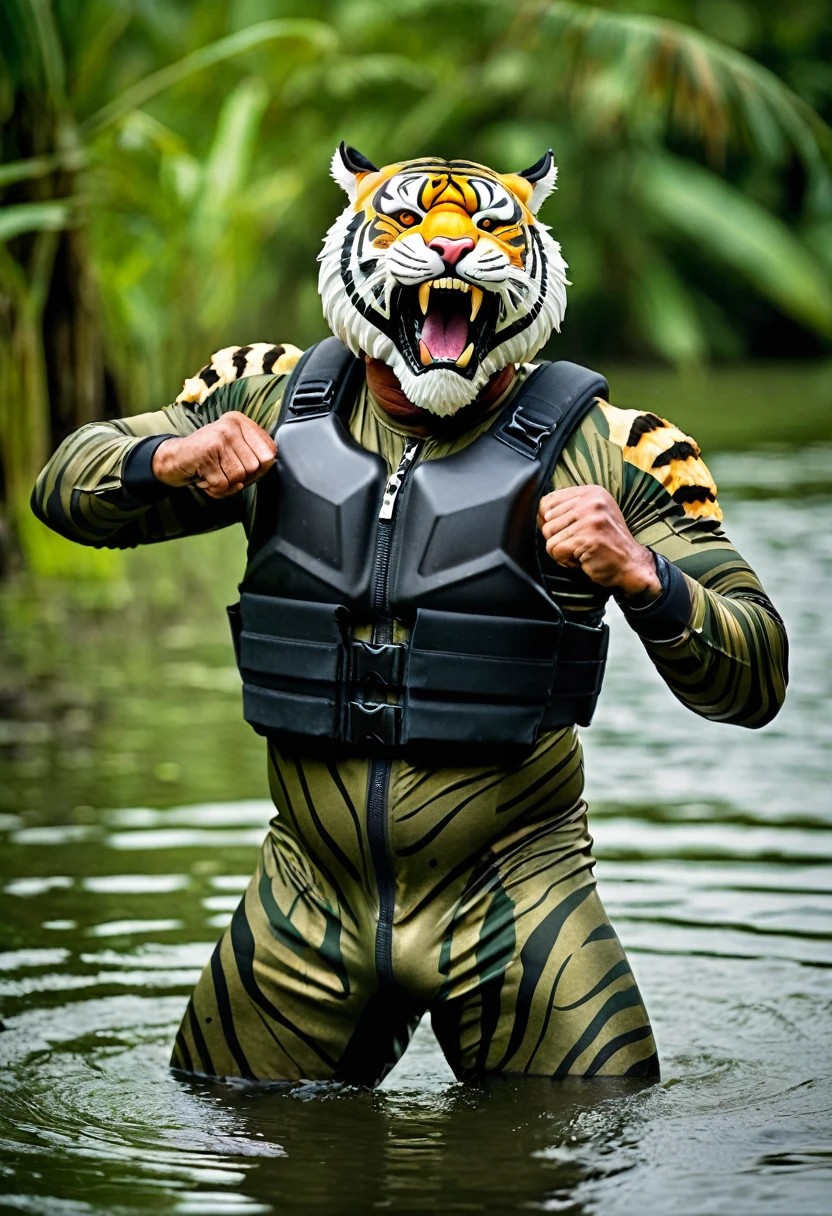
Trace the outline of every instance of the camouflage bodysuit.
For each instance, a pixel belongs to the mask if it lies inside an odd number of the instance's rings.
[[[656,1046],[633,973],[596,890],[584,800],[581,742],[576,727],[542,735],[532,755],[517,763],[469,768],[415,767],[400,758],[392,761],[381,838],[367,824],[369,758],[323,759],[268,748],[269,781],[276,810],[250,885],[195,989],[176,1039],[172,1062],[177,1068],[204,1074],[263,1079],[337,1079],[375,1085],[391,1069],[426,1009],[451,1067],[460,1078],[488,1074],[657,1076]],[[610,491],[635,538],[664,559],[672,575],[659,600],[645,606],[623,605],[626,616],[672,693],[695,713],[710,719],[757,728],[775,715],[785,695],[786,653],[785,629],[754,574],[721,531],[713,483],[693,441],[656,416],[618,409],[599,401],[570,439],[555,470],[554,487],[596,484]],[[277,418],[286,379],[282,348],[243,348],[227,385],[219,378],[198,405],[183,400],[161,411],[84,427],[66,440],[39,478],[33,501],[36,514],[61,534],[88,545],[124,548],[250,522],[256,486],[226,500],[213,500],[196,488],[170,489],[154,481],[150,459],[161,437],[186,435],[231,410],[242,411],[269,431]],[[386,414],[364,384],[351,411],[351,437],[396,469],[411,430]],[[568,618],[599,618],[610,593],[570,573],[554,596]],[[527,372],[522,366],[508,395],[485,419],[452,440],[427,435],[419,460],[441,460],[494,424]]]

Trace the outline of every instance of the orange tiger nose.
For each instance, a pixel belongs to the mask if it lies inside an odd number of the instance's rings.
[[[446,266],[451,267],[455,266],[462,256],[474,249],[474,241],[471,237],[456,238],[436,237],[429,242],[428,247],[439,254]]]

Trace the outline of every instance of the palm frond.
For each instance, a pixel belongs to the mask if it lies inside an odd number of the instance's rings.
[[[813,170],[820,170],[832,147],[832,132],[815,111],[773,73],[749,57],[695,29],[668,18],[617,12],[567,0],[552,0],[544,5],[537,31],[548,51],[554,48],[563,76],[553,81],[552,88],[565,90],[575,106],[590,97],[596,81],[613,72],[619,87],[615,103],[616,115],[624,119],[651,111],[665,116],[672,127],[702,141],[711,158],[718,161],[732,142],[744,143],[755,154],[778,161],[790,145]]]
[[[195,74],[254,48],[279,40],[307,42],[320,52],[333,51],[339,40],[332,27],[320,21],[309,19],[275,19],[262,22],[210,43],[138,81],[91,116],[81,126],[82,135],[88,137],[120,119],[125,114],[144,105],[164,91],[184,81]]]
[[[646,156],[636,173],[637,187],[643,206],[670,227],[725,264],[786,313],[823,336],[832,337],[832,286],[826,271],[813,254],[783,222],[721,178],[698,165],[668,156]]]
[[[656,353],[669,362],[681,365],[697,363],[703,360],[707,353],[708,343],[691,293],[678,273],[665,259],[653,255],[643,267],[633,284],[632,299],[641,330]]]

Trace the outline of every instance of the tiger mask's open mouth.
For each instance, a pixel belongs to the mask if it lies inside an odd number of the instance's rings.
[[[349,204],[328,231],[320,259],[319,288],[328,325],[352,352],[388,364],[409,402],[439,416],[450,416],[474,401],[490,379],[508,365],[530,361],[560,323],[566,306],[566,266],[557,243],[535,217],[540,206],[554,188],[557,172],[551,152],[520,173],[501,174],[471,161],[424,158],[396,162],[379,169],[358,151],[341,144],[332,158],[332,175],[348,196]]]
[[[418,375],[435,368],[451,370],[468,379],[472,379],[480,363],[491,348],[498,318],[499,298],[496,293],[487,292],[456,277],[449,276],[435,279],[417,286],[401,286],[397,288],[391,301],[391,312],[397,319],[397,344],[412,371]]]

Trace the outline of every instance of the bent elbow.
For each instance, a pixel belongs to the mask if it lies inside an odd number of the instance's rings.
[[[762,729],[775,719],[785,703],[788,680],[788,670],[786,661],[776,669],[763,673],[755,696],[739,709],[736,715],[727,720],[733,723],[754,730]]]
[[[55,489],[47,495],[43,484],[44,474],[42,474],[33,488],[30,499],[30,507],[35,517],[42,523],[53,531],[69,539],[78,539],[72,527],[59,495]]]
[[[58,531],[57,520],[54,512],[50,510],[49,500],[43,492],[43,473],[33,487],[30,498],[30,509],[37,519],[51,529]]]
[[[775,719],[784,705],[789,681],[789,644],[783,620],[771,605],[768,613],[776,628],[768,634],[768,645],[763,657],[759,658],[753,685],[754,689],[740,724],[754,730],[762,729]]]
[[[73,491],[72,502],[68,511],[63,500],[58,485],[54,486],[47,495],[44,484],[48,466],[35,485],[30,498],[30,507],[35,517],[48,528],[68,540],[86,546],[98,548],[112,545],[112,539],[106,535],[97,533],[85,522],[73,517],[73,511],[76,507],[76,499],[81,497],[78,490]]]
[[[783,706],[786,697],[784,696],[766,708],[766,710],[751,720],[737,723],[753,730],[759,730],[766,726],[776,718]]]

